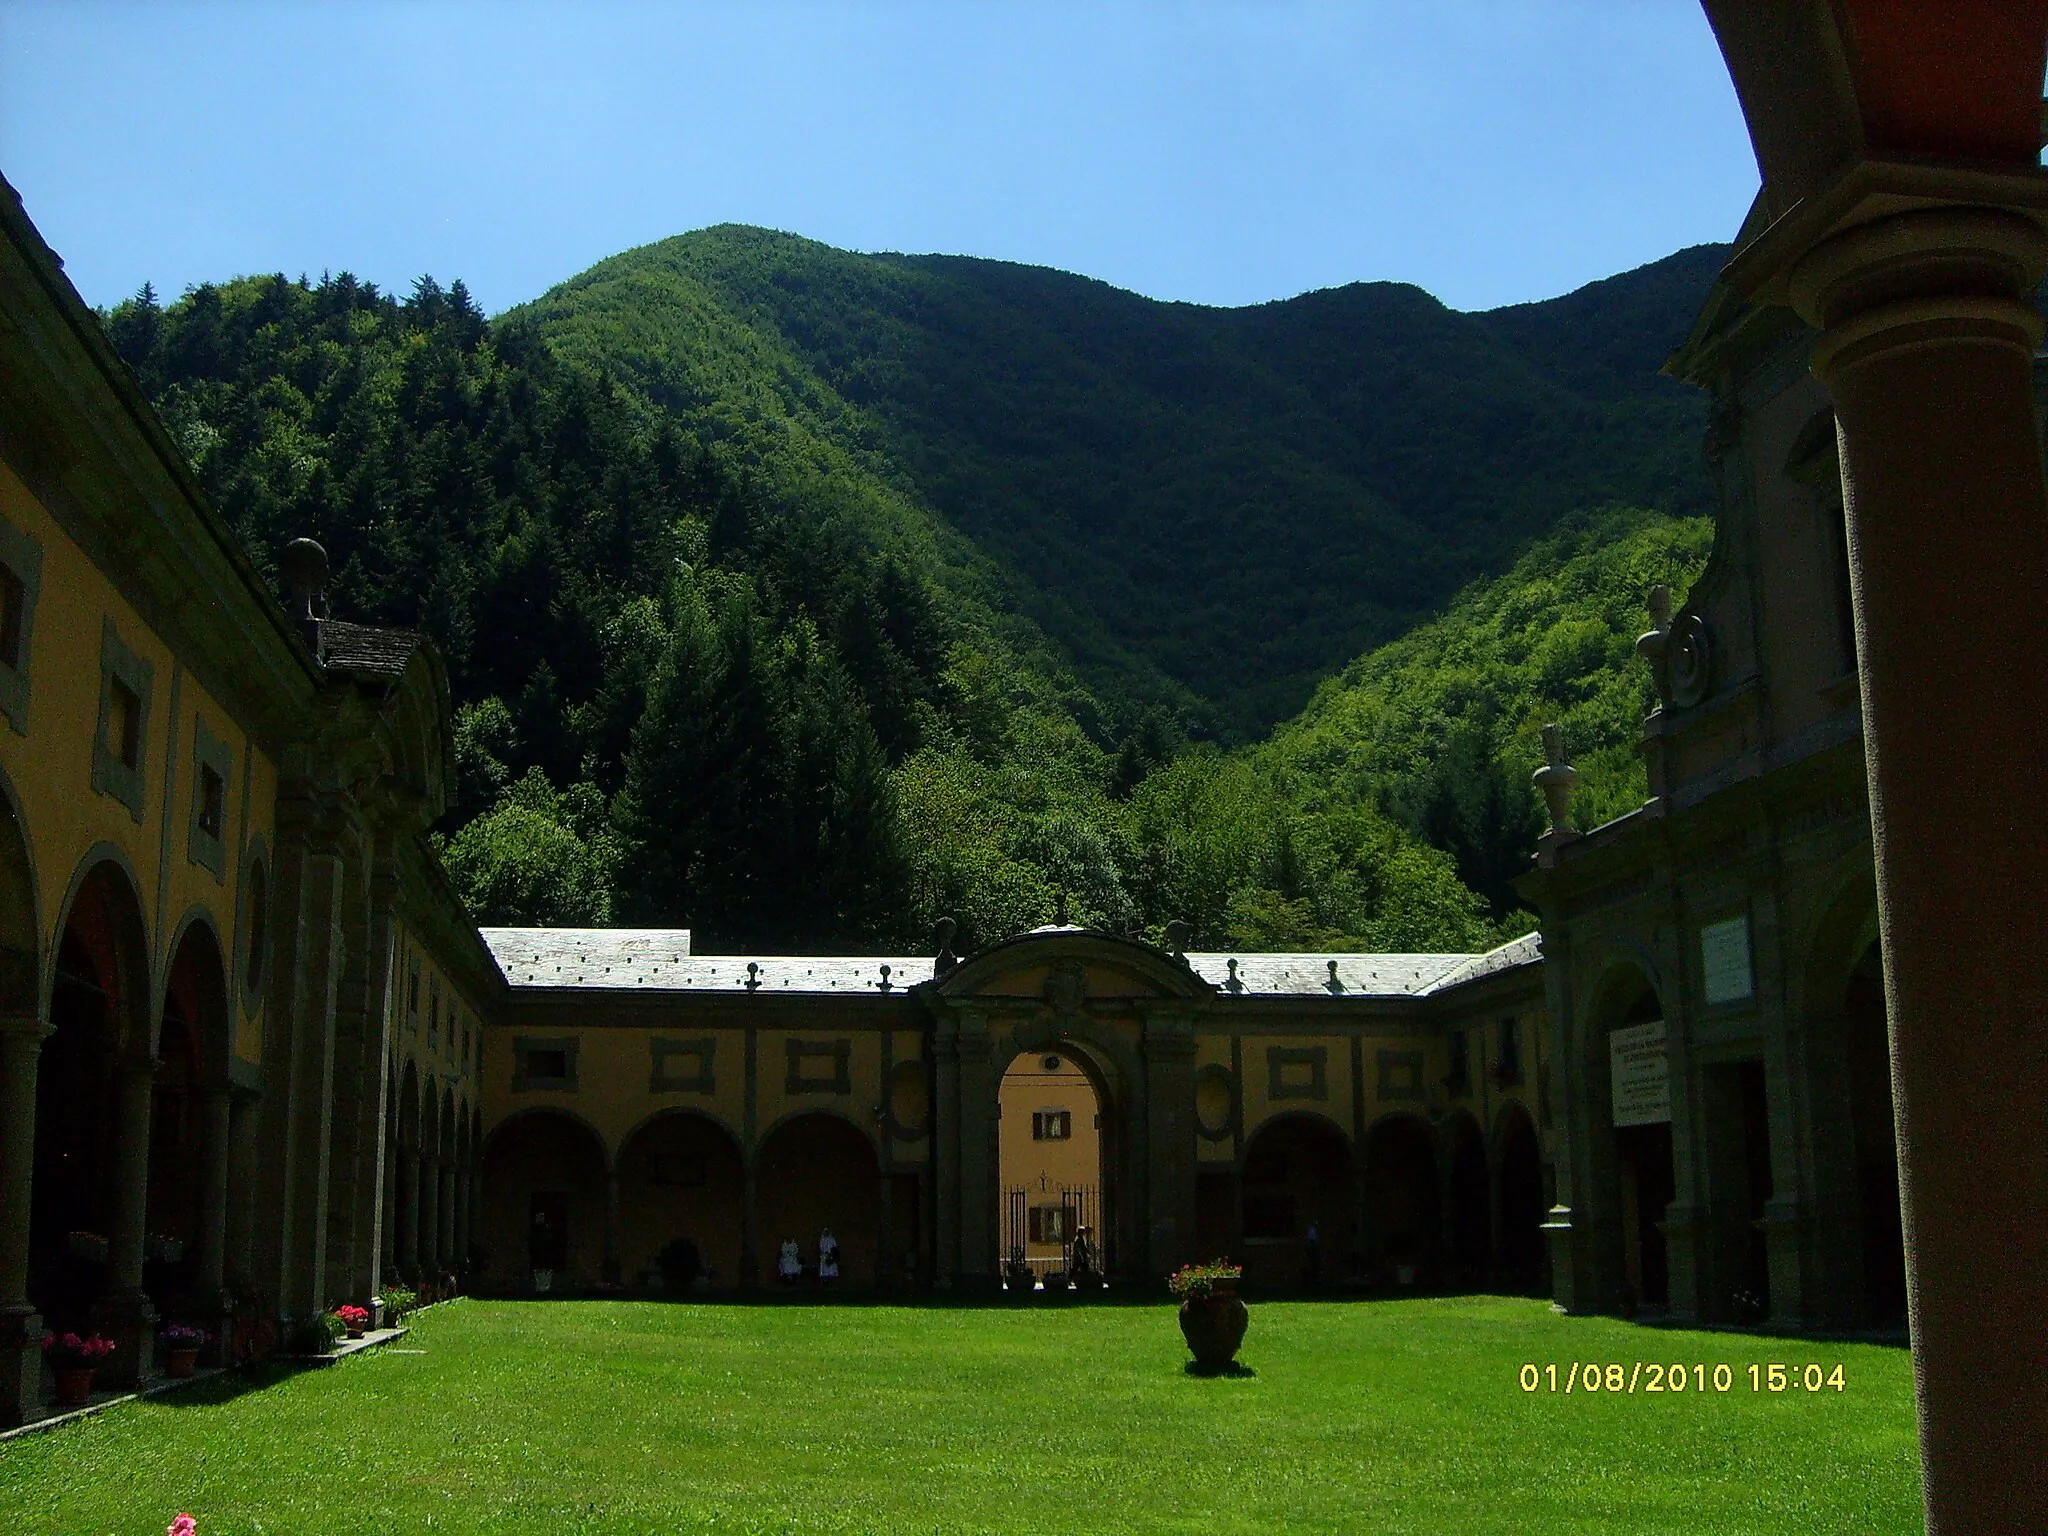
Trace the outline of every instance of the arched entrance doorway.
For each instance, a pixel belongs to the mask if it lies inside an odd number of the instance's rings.
[[[757,1277],[766,1284],[775,1281],[778,1250],[785,1241],[795,1241],[807,1275],[814,1275],[820,1237],[829,1228],[838,1243],[842,1284],[869,1287],[876,1278],[880,1217],[879,1165],[870,1139],[839,1115],[813,1110],[785,1120],[763,1141],[756,1155]]]
[[[1068,1046],[1018,1053],[1003,1075],[998,1090],[999,1172],[1001,1194],[1000,1255],[1006,1285],[1016,1286],[1071,1275],[1078,1263],[1098,1277],[1105,1273],[1103,1179],[1104,1096],[1098,1089],[1092,1064]]]
[[[1546,1203],[1539,1140],[1528,1112],[1518,1103],[1511,1102],[1503,1108],[1495,1127],[1500,1229],[1498,1267],[1502,1285],[1522,1294],[1547,1294],[1547,1256],[1542,1230]]]
[[[1438,1161],[1428,1125],[1413,1115],[1386,1115],[1372,1126],[1366,1141],[1366,1191],[1372,1244],[1367,1256],[1369,1277],[1376,1281],[1406,1287],[1431,1279],[1440,1259]]]
[[[519,1293],[570,1291],[595,1282],[602,1274],[606,1253],[607,1157],[601,1137],[588,1123],[560,1109],[522,1110],[498,1124],[487,1141],[484,1158],[484,1240],[495,1284]]]
[[[644,1284],[674,1292],[690,1290],[700,1278],[709,1288],[730,1289],[740,1285],[745,1202],[745,1164],[739,1144],[729,1130],[703,1114],[671,1109],[658,1114],[629,1134],[618,1155],[619,1255],[626,1283]]]
[[[1903,1323],[1906,1317],[1906,1280],[1898,1176],[1898,1164],[1882,962],[1879,944],[1871,942],[1851,972],[1844,1000],[1845,1039],[1856,1164],[1858,1222],[1862,1262],[1863,1322],[1876,1327]]]
[[[140,899],[122,865],[105,858],[87,871],[77,885],[59,933],[49,1012],[52,1033],[45,1042],[38,1075],[29,1295],[49,1327],[60,1330],[90,1328],[95,1307],[125,1290],[140,1291],[150,1085],[148,949]],[[137,1155],[118,1155],[131,1142]]]
[[[1668,1248],[1661,1224],[1676,1191],[1668,1081],[1661,1107],[1647,1102],[1651,1096],[1617,1093],[1612,1062],[1639,1056],[1665,1061],[1663,1010],[1657,991],[1639,972],[1630,971],[1610,988],[1609,1026],[1595,1035],[1599,1079],[1607,1083],[1617,1182],[1616,1191],[1622,1252],[1623,1310],[1670,1305]]]
[[[1245,1282],[1260,1288],[1315,1287],[1347,1278],[1356,1241],[1353,1166],[1348,1138],[1331,1122],[1315,1114],[1293,1114],[1266,1122],[1248,1139],[1242,1174],[1243,1265]]]
[[[193,921],[181,936],[166,982],[151,1108],[144,1287],[160,1313],[173,1314],[196,1309],[203,1251],[222,1239],[204,1227],[225,1218],[225,1204],[208,1185],[224,1168],[214,1160],[226,1156],[224,1127],[208,1127],[210,1095],[224,1113],[230,1043],[226,968],[215,932],[205,921]],[[208,1277],[217,1288],[219,1275]]]
[[[1484,1284],[1492,1259],[1492,1221],[1490,1184],[1483,1136],[1472,1114],[1459,1109],[1444,1121],[1443,1140],[1447,1151],[1449,1171],[1448,1201],[1450,1227],[1444,1278],[1448,1284],[1467,1288]]]

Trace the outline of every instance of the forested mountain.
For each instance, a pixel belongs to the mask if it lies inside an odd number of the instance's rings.
[[[858,511],[901,537],[909,526],[964,533],[1009,573],[1008,599],[1056,641],[1094,691],[1122,713],[1164,700],[1199,728],[1244,740],[1299,708],[1321,676],[1432,613],[1467,580],[1501,569],[1566,511],[1616,502],[1703,513],[1709,497],[1697,450],[1704,400],[1656,371],[1689,326],[1726,250],[1703,245],[1551,302],[1462,315],[1407,284],[1357,284],[1239,310],[1161,303],[1062,272],[963,257],[858,255],[766,230],[722,226],[611,257],[520,310],[565,357],[610,369],[666,412],[733,445],[776,478],[829,476]]]
[[[148,290],[104,316],[112,337],[260,564],[301,532],[330,548],[337,613],[429,630],[446,650],[458,707],[459,802],[446,821],[445,860],[482,919],[691,925],[706,949],[914,943],[949,914],[971,945],[1066,915],[1153,935],[1183,916],[1205,944],[1473,948],[1519,926],[1505,878],[1527,856],[1531,724],[1542,711],[1580,710],[1596,803],[1627,802],[1626,746],[1645,683],[1626,660],[1648,581],[1687,582],[1705,527],[1648,513],[1566,516],[1627,497],[1669,509],[1697,507],[1696,403],[1651,373],[1712,271],[1714,252],[1693,251],[1554,303],[1463,317],[1411,289],[1369,284],[1239,312],[1157,304],[1055,272],[942,258],[855,257],[762,231],[716,230],[631,253],[492,323],[456,283],[395,298],[351,278],[251,278],[193,289],[166,307]],[[1508,569],[1427,628],[1354,662],[1361,649],[1441,610],[1468,577]],[[1349,661],[1304,713],[1263,746],[1231,748]]]

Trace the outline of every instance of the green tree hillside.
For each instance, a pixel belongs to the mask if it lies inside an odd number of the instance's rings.
[[[1059,271],[970,258],[855,254],[770,231],[726,225],[613,256],[516,311],[566,357],[609,372],[698,433],[734,446],[773,483],[829,486],[849,515],[945,555],[980,600],[1031,619],[1121,720],[1164,702],[1201,731],[1249,740],[1300,707],[1329,670],[1433,614],[1467,581],[1497,571],[1568,511],[1615,502],[1703,512],[1709,497],[1696,455],[1702,400],[1656,371],[1688,326],[1725,252],[1701,246],[1553,302],[1463,315],[1406,284],[1357,284],[1239,310],[1161,303]]]
[[[1645,600],[1652,585],[1666,583],[1680,599],[1704,565],[1712,543],[1712,523],[1635,510],[1576,518],[1528,550],[1504,576],[1470,586],[1441,617],[1358,659],[1322,685],[1309,705],[1248,759],[1304,813],[1372,806],[1424,842],[1451,855],[1463,881],[1503,916],[1517,905],[1510,881],[1525,868],[1541,822],[1529,776],[1542,761],[1540,729],[1548,721],[1560,721],[1581,779],[1573,819],[1583,830],[1638,806],[1648,791],[1637,747],[1651,691],[1647,668],[1634,657],[1634,640],[1649,626]]]

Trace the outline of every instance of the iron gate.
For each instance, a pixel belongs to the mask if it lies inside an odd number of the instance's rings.
[[[1086,1230],[1089,1266],[1098,1277],[1105,1272],[1100,1188],[1096,1186],[1014,1187],[1004,1193],[1001,1245],[1002,1271],[1008,1279],[1021,1261],[1037,1281],[1054,1272],[1071,1275],[1075,1269],[1077,1240]]]

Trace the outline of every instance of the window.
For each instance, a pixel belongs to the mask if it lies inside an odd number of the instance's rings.
[[[1470,1072],[1469,1035],[1464,1031],[1452,1031],[1449,1036],[1449,1062],[1445,1085],[1455,1095],[1463,1095],[1468,1091]]]
[[[1073,1239],[1070,1209],[1063,1205],[1042,1205],[1029,1208],[1027,1215],[1027,1241],[1035,1245],[1063,1245]]]
[[[0,707],[18,734],[28,730],[29,664],[35,607],[39,590],[42,559],[41,544],[0,518]]]
[[[1034,1141],[1047,1141],[1072,1139],[1072,1116],[1070,1111],[1062,1109],[1034,1110],[1032,1118],[1032,1136]]]
[[[576,1091],[578,1084],[578,1043],[575,1037],[536,1038],[521,1037],[514,1040],[514,1071],[512,1087],[515,1092],[538,1091]]]
[[[417,957],[408,960],[407,999],[407,1009],[410,1029],[416,1032],[419,1026],[420,1002],[420,985],[421,977]]]
[[[111,619],[103,621],[101,668],[102,675],[100,721],[93,752],[92,787],[126,805],[137,822],[142,821],[144,806],[144,758],[153,669],[150,664],[123,642]]]
[[[429,1012],[428,1041],[430,1046],[438,1045],[440,1028],[441,1000],[438,982],[430,982],[429,991]]]
[[[226,822],[228,789],[232,773],[232,750],[209,730],[204,715],[194,717],[193,746],[193,790],[188,845],[189,859],[212,872],[217,880],[224,879],[226,864]]]
[[[1504,1086],[1521,1082],[1523,1074],[1520,1041],[1519,1021],[1514,1017],[1503,1018],[1499,1027],[1499,1046],[1497,1060],[1497,1079]]]

